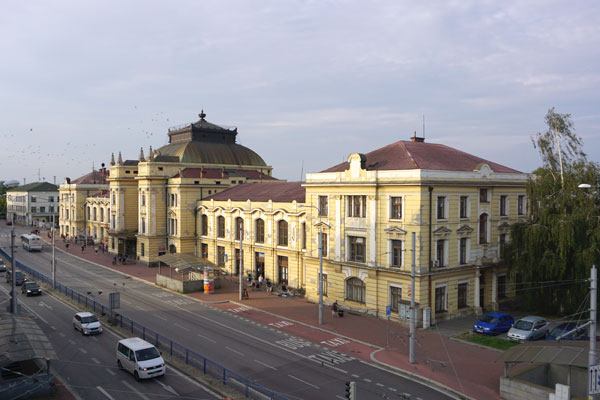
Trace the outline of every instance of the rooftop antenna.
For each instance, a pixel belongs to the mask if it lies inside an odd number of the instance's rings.
[[[42,181],[41,180],[40,170],[38,167],[38,182]]]
[[[425,117],[423,114],[423,126],[422,130],[423,134],[423,138],[425,138]]]
[[[56,176],[53,176],[53,184],[56,185]]]
[[[304,160],[302,160],[301,171],[300,177],[300,181],[303,181],[303,168]]]

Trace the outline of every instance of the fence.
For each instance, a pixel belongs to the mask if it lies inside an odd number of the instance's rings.
[[[221,383],[237,390],[248,398],[256,399],[289,400],[288,398],[261,385],[231,370],[226,368],[194,351],[187,348],[183,345],[172,340],[124,315],[119,313],[114,315],[112,319],[114,323],[147,341],[154,344],[158,348],[183,361],[188,365],[215,379]],[[18,261],[15,266],[35,279],[45,283],[60,293],[83,305],[87,308],[99,313],[104,314],[109,311],[108,307],[92,298],[58,282],[53,285],[52,279]],[[4,250],[0,249],[0,254],[10,261],[10,257]]]

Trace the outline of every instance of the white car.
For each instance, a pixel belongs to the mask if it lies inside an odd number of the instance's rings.
[[[93,314],[89,312],[78,312],[73,318],[73,328],[80,331],[82,335],[98,334],[102,332],[102,327],[100,322],[97,317]]]
[[[133,338],[123,339],[119,341],[116,350],[117,364],[120,369],[124,369],[133,374],[136,380],[151,378],[166,374],[166,366],[161,354],[154,345],[140,338],[135,337]]]

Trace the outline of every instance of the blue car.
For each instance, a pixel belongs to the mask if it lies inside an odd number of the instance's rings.
[[[477,333],[492,335],[498,334],[503,332],[507,332],[511,327],[514,322],[514,318],[510,315],[505,313],[495,312],[497,313],[489,313],[484,316],[477,322],[473,326],[473,331]]]
[[[566,322],[559,325],[552,330],[545,339],[548,340],[554,340],[565,333],[573,330],[577,328],[578,324],[574,322]],[[589,340],[588,332],[587,327],[583,327],[572,333],[560,339],[562,340]]]

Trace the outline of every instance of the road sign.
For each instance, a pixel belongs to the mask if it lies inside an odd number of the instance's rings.
[[[391,314],[391,305],[387,305],[389,306],[386,306],[386,316],[390,316]]]
[[[589,383],[589,394],[596,394],[600,393],[600,365],[595,365],[590,367],[589,368],[589,375],[588,379]]]
[[[110,307],[108,307],[112,310],[120,308],[120,294],[119,292],[109,293],[109,303]]]

